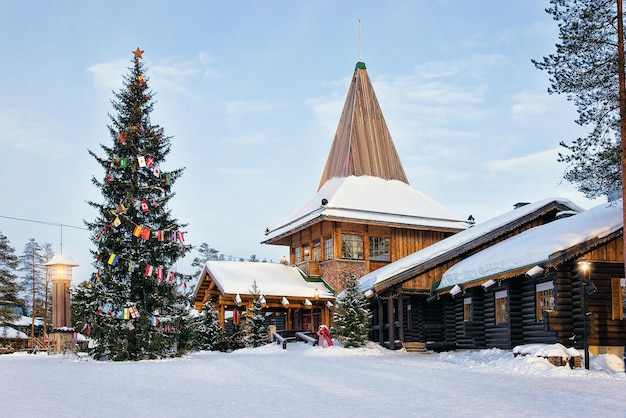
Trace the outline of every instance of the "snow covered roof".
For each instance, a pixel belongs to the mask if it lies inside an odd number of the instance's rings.
[[[255,280],[261,294],[268,296],[304,297],[312,299],[316,288],[319,293],[319,297],[325,299],[333,299],[334,295],[327,289],[322,281],[312,282],[307,281],[304,273],[296,267],[275,263],[245,262],[210,261],[205,264],[200,280],[208,274],[222,294],[249,294]],[[198,285],[196,292],[200,289]]]
[[[508,272],[548,262],[558,253],[566,250],[593,239],[604,239],[623,228],[622,200],[618,202],[605,203],[573,216],[565,218],[540,226],[535,227],[490,247],[456,264],[445,272],[438,289],[448,288],[455,285],[460,285],[491,277]]]
[[[11,325],[15,326],[24,327],[31,326],[32,320],[32,318],[28,316],[24,316],[22,315],[17,319],[11,322]],[[43,326],[43,320],[39,318],[35,318],[34,322],[35,326]]]
[[[548,198],[522,206],[467,229],[429,246],[419,251],[376,270],[362,277],[359,281],[360,289],[364,292],[386,281],[390,281],[399,275],[426,263],[436,263],[437,259],[448,257],[460,247],[470,245],[474,247],[485,243],[486,238],[493,238],[499,236],[498,231],[506,232],[520,220],[539,215],[556,206],[567,208],[581,213],[584,209],[567,199],[559,198]]]
[[[1,326],[0,329],[0,338],[17,339],[26,339],[28,338],[27,334],[24,333],[11,327],[5,326]]]
[[[67,265],[72,267],[76,267],[79,265],[77,264],[76,264],[71,256],[66,254],[57,254],[59,255],[54,255],[49,261],[44,264],[45,266],[60,265]]]
[[[272,242],[306,225],[323,218],[334,220],[353,220],[403,226],[421,226],[430,228],[460,230],[470,227],[471,223],[460,219],[460,217],[439,203],[405,183],[398,180],[387,180],[372,176],[351,176],[331,178],[313,197],[278,226],[267,233],[263,243]]]

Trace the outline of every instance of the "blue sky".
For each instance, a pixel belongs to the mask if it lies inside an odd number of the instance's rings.
[[[279,261],[288,249],[260,244],[267,226],[274,227],[316,193],[359,52],[358,23],[361,19],[361,54],[411,185],[458,213],[463,219],[471,214],[480,222],[509,210],[514,203],[554,196],[566,197],[586,208],[596,205],[560,181],[565,166],[557,161],[558,143],[585,134],[574,122],[576,108],[564,98],[547,95],[548,75],[535,69],[530,60],[553,52],[558,33],[555,22],[544,12],[549,0],[333,1],[195,1],[81,1],[27,2],[10,0],[0,3],[0,42],[4,65],[0,67],[0,168],[3,196],[0,200],[0,227],[20,255],[28,238],[53,244],[55,251],[71,255],[81,266],[74,271],[75,282],[87,278],[91,270],[89,232],[80,229],[12,220],[6,216],[83,227],[82,220],[95,218],[86,200],[102,201],[99,190],[91,184],[91,177],[104,175],[86,150],[99,151],[99,143],[111,144],[107,128],[113,90],[119,90],[136,46],[143,49],[149,84],[158,99],[150,119],[172,136],[172,151],[163,169],[187,167],[174,189],[173,214],[188,225],[186,241],[196,245],[205,242],[225,254]],[[189,256],[179,264],[179,271],[191,272]]]

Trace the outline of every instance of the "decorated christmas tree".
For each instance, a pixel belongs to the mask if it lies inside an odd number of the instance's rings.
[[[180,341],[181,331],[190,328],[184,323],[189,317],[184,313],[189,303],[181,290],[189,278],[176,272],[176,262],[190,249],[185,246],[184,229],[186,225],[173,218],[168,203],[173,196],[172,188],[184,169],[166,170],[164,165],[171,146],[171,138],[165,135],[164,129],[150,120],[154,102],[142,60],[143,51],[137,48],[128,75],[124,76],[123,88],[115,94],[111,104],[117,115],[109,115],[112,124],[108,125],[112,141],[111,145],[100,145],[104,155],[89,152],[103,168],[104,174],[101,180],[93,176],[92,183],[102,191],[103,203],[88,202],[99,213],[93,222],[87,222],[95,248],[93,252],[95,269],[90,282],[75,295],[77,326],[87,329],[96,343],[92,353],[98,359],[133,360],[179,355],[184,352],[186,343]]]
[[[245,343],[247,347],[258,347],[267,344],[268,340],[268,332],[265,326],[265,316],[263,312],[264,304],[264,297],[261,295],[255,280],[250,292],[253,296],[253,304],[246,322],[246,332]]]
[[[337,301],[337,310],[334,315],[334,334],[340,340],[344,347],[361,347],[367,343],[371,318],[371,313],[369,309],[367,300],[359,289],[359,285],[356,276],[351,275],[347,277],[343,298]]]

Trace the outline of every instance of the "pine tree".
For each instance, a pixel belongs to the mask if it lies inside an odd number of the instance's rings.
[[[195,317],[192,336],[192,349],[197,350],[223,350],[223,336],[222,329],[219,323],[218,313],[213,308],[211,301],[209,300],[203,305],[202,310],[196,319]]]
[[[104,169],[104,180],[92,177],[92,183],[102,191],[103,203],[87,202],[99,213],[94,221],[86,223],[92,234],[93,250],[95,272],[88,287],[76,295],[76,302],[84,305],[77,309],[77,318],[89,326],[96,345],[92,353],[97,359],[135,360],[184,354],[184,347],[178,346],[181,330],[186,328],[184,312],[189,301],[177,288],[190,278],[175,272],[176,262],[185,252],[183,225],[173,218],[168,203],[174,195],[170,190],[185,168],[166,171],[163,165],[171,147],[171,137],[166,136],[163,128],[151,122],[150,115],[153,109],[153,93],[149,88],[141,50],[136,48],[128,76],[124,76],[123,88],[113,96],[112,105],[117,114],[109,116],[111,123],[108,127],[112,141],[112,146],[100,144],[105,156],[99,156],[89,149],[89,153]]]
[[[250,314],[246,321],[246,336],[245,341],[246,347],[258,347],[267,344],[268,340],[268,332],[265,326],[265,316],[263,312],[264,306],[263,297],[260,293],[255,280],[251,289],[250,290],[251,295],[253,295],[253,304],[250,310]]]
[[[194,272],[194,277],[199,277],[207,261],[224,260],[224,256],[216,249],[211,247],[207,243],[203,242],[199,246],[195,248],[199,255],[193,259],[191,266],[199,268]]]
[[[47,279],[46,270],[44,265],[54,254],[49,243],[41,245],[33,238],[30,238],[28,242],[25,244],[23,253],[18,257],[20,266],[19,271],[23,272],[22,289],[25,295],[26,305],[30,315],[34,318],[38,317],[44,319],[51,318],[50,312],[50,301],[51,295],[50,288],[50,284]]]
[[[7,237],[0,232],[0,301],[1,305],[0,310],[0,325],[10,322],[17,319],[17,315],[13,312],[12,307],[23,302],[19,299],[19,287],[18,278],[16,271],[19,265],[18,258],[15,254],[15,250],[11,245]]]
[[[362,347],[368,340],[371,317],[371,313],[369,309],[367,300],[360,290],[357,278],[353,275],[348,275],[346,282],[343,299],[337,301],[337,312],[334,313],[334,327],[333,332],[344,347]]]

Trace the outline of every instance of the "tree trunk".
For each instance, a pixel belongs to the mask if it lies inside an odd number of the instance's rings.
[[[617,0],[617,16],[618,38],[618,63],[619,85],[620,120],[620,134],[621,156],[622,190],[622,199],[626,194],[626,80],[625,67],[624,44],[624,35],[622,9],[622,0]],[[623,216],[624,226],[626,226],[626,205],[623,204]],[[626,248],[626,234],[623,234],[624,248]],[[624,265],[626,270],[626,251],[624,253]]]

